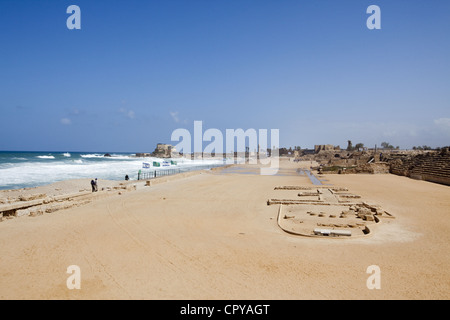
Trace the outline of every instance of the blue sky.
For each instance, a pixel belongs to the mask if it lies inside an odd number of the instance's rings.
[[[56,0],[50,1],[0,0],[0,150],[139,152],[152,151],[158,142],[170,143],[171,132],[179,127],[193,131],[193,121],[202,120],[204,129],[280,129],[280,145],[310,147],[316,144],[346,145],[348,140],[370,146],[386,141],[404,149],[415,145],[450,146],[450,2],[445,0],[417,1],[381,0],[311,1],[272,0],[176,0],[142,1]],[[81,30],[68,30],[66,8],[73,3],[81,8]],[[368,30],[366,8],[373,3],[381,8],[381,30]]]

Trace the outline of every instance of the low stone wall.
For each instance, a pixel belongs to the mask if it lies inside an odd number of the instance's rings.
[[[447,149],[440,152],[429,152],[422,154],[405,156],[405,155],[392,157],[388,160],[390,165],[390,172],[397,175],[406,176],[415,179],[428,181],[446,185],[450,185],[450,153]]]
[[[374,174],[384,174],[389,173],[390,167],[388,163],[380,162],[378,163],[365,163],[357,165],[358,166],[348,167],[342,166],[342,167],[335,165],[331,167],[324,167],[323,170],[324,173],[349,174],[365,173]]]

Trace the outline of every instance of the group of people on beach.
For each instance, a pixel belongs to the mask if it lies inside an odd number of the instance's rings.
[[[97,192],[98,190],[98,180],[96,177],[94,181],[94,179],[92,180],[91,181],[92,192]],[[127,181],[129,181],[129,177],[127,174],[125,177],[126,182]]]
[[[98,180],[96,177],[95,180],[91,180],[92,193],[93,192],[97,192],[98,190]]]

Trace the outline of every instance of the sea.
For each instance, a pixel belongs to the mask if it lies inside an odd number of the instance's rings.
[[[139,172],[166,170],[177,168],[181,172],[210,168],[223,165],[223,159],[217,160],[194,160],[182,158],[168,159],[149,157],[143,158],[131,153],[112,153],[107,156],[103,153],[81,152],[18,152],[0,151],[0,190],[30,188],[65,180],[86,178],[108,180],[124,180],[127,174],[131,180],[137,180]]]

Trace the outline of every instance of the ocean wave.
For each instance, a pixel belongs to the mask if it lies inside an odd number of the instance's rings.
[[[111,157],[105,157],[106,159],[123,160],[128,160],[132,159],[134,160],[137,158],[127,155],[122,155],[112,154]]]
[[[71,157],[71,154],[69,153],[63,153],[63,156],[66,157]]]
[[[47,184],[63,180],[87,178],[91,179],[97,177],[98,179],[121,180],[127,175],[133,180],[137,179],[139,170],[145,171],[142,167],[142,162],[147,162],[152,165],[154,161],[161,162],[161,167],[151,167],[151,170],[162,170],[170,168],[162,165],[164,161],[170,162],[170,159],[150,158],[130,158],[126,161],[111,161],[109,158],[99,154],[86,154],[86,155],[104,159],[105,160],[90,161],[87,159],[67,159],[56,161],[43,161],[19,162],[4,164],[0,164],[0,189],[20,188]],[[174,159],[178,165],[171,168],[178,167],[183,170],[195,169],[199,165],[209,164],[214,161],[207,161],[184,159]]]
[[[82,158],[104,158],[104,155],[96,154],[84,154],[86,155],[81,155]]]
[[[127,155],[111,154],[107,156],[106,156],[103,154],[85,154],[80,156],[83,158],[94,158],[99,159],[99,158],[103,159],[116,160],[127,160],[134,159],[136,158],[129,155]]]
[[[37,156],[37,158],[42,159],[55,159],[55,157],[50,155],[51,156]]]
[[[94,162],[84,161],[80,158],[69,161],[34,162],[18,164],[12,164],[8,166],[0,166],[0,189],[42,185],[64,180],[88,178],[92,179],[96,177],[100,179],[117,180],[123,180],[126,174],[132,179],[136,179],[140,164],[128,161],[124,162],[111,163],[110,161]]]

